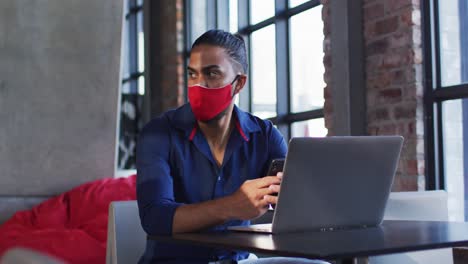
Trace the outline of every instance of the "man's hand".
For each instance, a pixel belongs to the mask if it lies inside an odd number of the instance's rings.
[[[262,178],[245,181],[237,191],[229,197],[229,202],[228,207],[230,218],[236,219],[247,220],[259,217],[265,213],[268,209],[268,204],[275,204],[277,200],[277,197],[270,195],[279,192],[279,185],[281,182],[281,176],[267,176]]]
[[[221,224],[228,220],[235,219],[247,220],[259,217],[265,213],[268,209],[268,205],[276,203],[278,197],[272,196],[279,191],[279,185],[281,182],[282,172],[275,176],[269,176],[253,180],[248,180],[233,194],[225,197],[194,204],[189,204],[183,205],[177,208],[174,215],[172,232],[176,233],[197,231],[212,226]]]
[[[280,185],[278,184],[273,184],[275,185],[270,185],[269,187],[272,191],[274,193],[265,196],[264,199],[268,201],[268,203],[273,205],[273,208],[275,208],[274,205],[277,204],[278,198],[279,197],[277,197],[280,190]],[[281,182],[283,176],[283,172],[278,172],[276,177],[280,179]]]

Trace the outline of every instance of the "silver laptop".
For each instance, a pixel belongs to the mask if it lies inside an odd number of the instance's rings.
[[[378,226],[382,222],[384,213],[396,170],[403,141],[403,137],[397,136],[351,136],[345,137],[310,138],[291,138],[284,168],[284,174],[272,223],[246,226],[234,226],[227,228],[230,230],[256,232],[276,233],[313,230],[330,230],[350,228]]]

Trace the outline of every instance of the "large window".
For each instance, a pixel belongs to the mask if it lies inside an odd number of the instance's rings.
[[[144,69],[144,48],[143,25],[143,0],[124,0],[124,17],[122,47],[122,67],[121,104],[118,151],[118,170],[135,169],[135,162],[136,140],[137,135],[142,126],[141,117],[141,113],[143,98],[145,92]]]
[[[468,2],[464,0],[443,1],[439,0],[424,0],[424,9],[425,79],[426,146],[427,160],[426,169],[428,175],[427,179],[428,189],[446,189],[449,194],[449,216],[451,220],[468,220],[468,210],[464,210],[468,204]]]
[[[301,136],[326,136],[327,132],[324,125],[323,110],[324,99],[323,92],[325,85],[323,78],[324,71],[323,58],[323,25],[321,13],[322,7],[319,0],[276,0],[221,0],[217,1],[201,0],[186,0],[187,48],[202,33],[208,29],[217,28],[239,33],[243,35],[248,47],[250,69],[248,83],[238,99],[238,105],[243,109],[263,118],[272,120],[286,138]],[[187,49],[187,60],[189,54]]]

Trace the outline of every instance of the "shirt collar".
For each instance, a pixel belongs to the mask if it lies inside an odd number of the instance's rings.
[[[250,139],[250,133],[256,132],[261,130],[261,129],[257,121],[252,115],[239,109],[235,104],[234,106],[234,116],[237,117],[237,122],[236,126],[243,138],[247,141]]]
[[[198,126],[194,115],[188,102],[173,112],[173,125],[177,128],[184,131],[186,137],[191,140],[195,135],[198,129]],[[234,113],[233,117],[237,119],[236,122],[236,128],[241,135],[245,141],[249,141],[250,137],[250,133],[255,132],[261,130],[259,125],[255,119],[252,115],[239,109],[235,104],[234,106]]]

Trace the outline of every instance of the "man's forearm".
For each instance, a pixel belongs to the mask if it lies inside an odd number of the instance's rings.
[[[174,215],[172,231],[173,233],[177,233],[197,231],[206,228],[221,224],[230,219],[231,217],[228,210],[229,206],[229,196],[195,204],[191,204],[183,205],[177,208]]]
[[[276,197],[269,194],[279,192],[279,185],[281,181],[281,177],[277,176],[268,176],[258,179],[245,181],[237,191],[230,195],[217,199],[195,204],[183,205],[177,208],[174,215],[172,233],[190,232],[197,231],[206,228],[221,224],[228,220],[235,219],[247,220],[262,216],[267,210],[269,204],[276,203]]]

